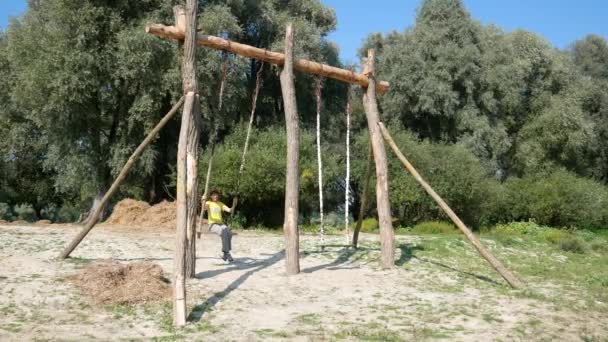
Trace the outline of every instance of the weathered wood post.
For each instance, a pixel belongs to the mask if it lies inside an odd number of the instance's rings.
[[[179,27],[183,21],[184,37],[182,63],[183,93],[187,96],[182,116],[178,147],[177,170],[177,210],[175,248],[173,275],[173,326],[181,327],[186,324],[186,291],[185,287],[186,269],[186,253],[189,227],[194,225],[195,219],[197,194],[196,189],[196,161],[197,155],[193,154],[193,148],[189,148],[191,138],[198,138],[198,133],[194,136],[194,131],[198,128],[196,115],[199,111],[198,86],[196,76],[195,58],[196,48],[197,0],[186,0],[185,16],[181,16],[181,10],[177,7],[175,11],[176,23]],[[191,208],[195,208],[193,214]]]
[[[280,76],[280,80],[284,105],[287,140],[286,173],[285,201],[284,214],[284,228],[286,263],[286,271],[289,276],[300,273],[299,254],[299,232],[298,227],[299,201],[299,128],[297,107],[293,71],[293,53],[294,37],[293,26],[290,22],[286,27],[285,46],[285,61]]]
[[[130,171],[146,148],[156,137],[160,131],[174,116],[184,102],[184,97],[182,97],[151,131],[133,153],[123,167],[111,186],[102,199],[99,206],[97,206],[90,219],[82,230],[64,250],[59,257],[61,260],[67,258],[93,228],[98,222],[102,213],[103,209],[118,190],[126,178]]]
[[[450,218],[454,223],[463,233],[484,259],[514,288],[523,288],[523,283],[518,279],[497,259],[485,248],[481,242],[472,232],[460,219],[447,204],[432,188],[420,175],[414,167],[406,158],[402,153],[383,124],[379,123],[379,127],[385,139],[403,165],[423,188],[435,201],[439,206]]]
[[[373,49],[369,49],[368,54],[367,61],[364,73],[369,79],[369,84],[363,98],[363,102],[366,114],[375,164],[376,168],[376,191],[378,218],[380,231],[381,249],[381,266],[384,268],[390,268],[394,267],[394,233],[392,225],[389,195],[387,158],[383,138],[378,123],[380,122],[376,96],[375,65],[375,53]]]

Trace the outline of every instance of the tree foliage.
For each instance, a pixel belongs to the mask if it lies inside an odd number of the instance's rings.
[[[364,57],[368,48],[377,49],[379,78],[389,81],[392,89],[380,99],[381,113],[401,147],[421,173],[467,223],[477,226],[516,220],[536,219],[539,223],[563,226],[600,227],[608,223],[605,207],[608,176],[608,125],[608,44],[603,37],[590,34],[561,51],[541,37],[525,30],[506,32],[494,25],[485,25],[472,18],[461,0],[421,0],[414,25],[401,32],[372,33],[363,43],[358,56]],[[64,221],[75,220],[106,188],[139,142],[180,96],[181,82],[178,43],[147,35],[142,28],[151,21],[172,24],[174,0],[31,0],[26,14],[13,20],[5,32],[0,32],[0,178],[0,217],[33,217]],[[218,135],[212,183],[227,195],[238,190],[242,196],[240,214],[248,224],[276,225],[282,221],[285,153],[284,115],[277,67],[210,49],[197,49],[197,72],[203,120],[200,171],[203,179],[209,157],[210,136]],[[199,28],[204,32],[267,49],[281,51],[286,22],[295,22],[297,56],[343,67],[335,44],[327,38],[337,25],[336,13],[318,0],[287,0],[233,1],[199,0]],[[343,211],[343,187],[350,186],[355,194],[360,193],[367,154],[367,126],[361,103],[362,90],[331,80],[323,80],[322,139],[324,148],[326,209],[334,214]],[[122,188],[120,197],[128,196],[153,202],[172,197],[179,119],[171,121],[152,146],[148,148]],[[317,204],[314,141],[309,132],[315,127],[314,76],[297,74],[296,85],[301,128],[301,203],[303,223],[315,218]],[[445,218],[432,201],[393,158],[390,162],[391,203],[395,219],[402,225]],[[240,188],[236,189],[240,158],[256,75],[262,66],[262,88],[258,99],[254,134]],[[353,175],[351,184],[344,184],[344,158],[345,110],[347,94],[353,99]],[[228,67],[221,111],[219,93],[224,60]],[[355,213],[361,199],[355,196],[353,203]]]

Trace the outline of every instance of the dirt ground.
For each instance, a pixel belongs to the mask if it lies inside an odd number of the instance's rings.
[[[54,259],[78,230],[77,226],[0,225],[0,341],[43,340],[103,340],[126,339],[239,341],[264,340],[411,340],[504,341],[521,340],[608,341],[608,317],[604,311],[573,309],[537,294],[549,294],[555,290],[552,284],[535,284],[535,292],[510,290],[489,269],[485,275],[469,270],[468,265],[454,267],[416,256],[417,236],[399,236],[398,267],[389,271],[377,269],[378,246],[375,235],[363,235],[363,248],[356,252],[342,247],[344,237],[330,237],[322,248],[316,236],[302,237],[302,274],[288,277],[284,274],[283,236],[267,233],[241,232],[233,239],[235,264],[226,264],[219,259],[220,241],[216,236],[206,235],[198,242],[197,278],[188,281],[188,304],[192,312],[186,330],[174,331],[171,327],[171,307],[169,303],[136,307],[97,307],[89,305],[86,300],[66,278],[88,263],[107,258],[123,261],[148,260],[160,265],[169,277],[172,270],[173,236],[170,231],[129,230],[106,225],[95,229],[75,251],[72,260],[61,262]],[[471,251],[471,260],[479,261]]]

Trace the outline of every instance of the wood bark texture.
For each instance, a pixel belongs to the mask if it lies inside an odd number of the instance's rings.
[[[201,124],[200,111],[200,100],[197,93],[192,113],[192,121],[188,131],[187,154],[187,198],[188,208],[187,231],[186,268],[185,273],[188,278],[195,278],[196,270],[196,234],[197,212],[199,204],[198,187],[198,163],[200,130]]]
[[[274,52],[267,50],[209,35],[198,33],[197,38],[198,45],[220,50],[228,51],[244,57],[253,58],[283,67],[285,61],[285,54]],[[369,81],[366,75],[347,70],[303,59],[292,62],[295,70],[324,77],[331,78],[345,82],[359,85],[363,87],[368,87]],[[165,38],[180,40],[184,38],[184,32],[175,26],[167,26],[160,24],[150,24],[146,26],[146,32],[160,37]],[[389,90],[389,83],[385,81],[381,81],[376,84],[377,92],[381,95]]]
[[[390,268],[394,267],[394,231],[392,225],[391,213],[389,197],[387,158],[383,139],[378,123],[380,122],[376,96],[375,77],[375,52],[371,48],[368,52],[367,62],[365,70],[369,78],[369,85],[364,95],[363,102],[365,109],[374,157],[376,174],[376,191],[378,218],[380,232],[381,248],[381,266],[384,268]]]
[[[185,286],[186,272],[186,262],[189,222],[193,223],[191,209],[196,213],[196,206],[191,203],[196,194],[188,191],[196,187],[197,181],[197,174],[192,172],[196,164],[196,157],[189,156],[188,145],[192,130],[198,129],[195,116],[198,108],[198,85],[196,77],[196,66],[195,62],[196,50],[196,35],[198,0],[186,0],[185,19],[175,18],[176,23],[184,22],[185,30],[183,39],[182,78],[183,93],[187,94],[183,112],[178,145],[177,172],[177,209],[174,266],[173,301],[173,324],[177,327],[183,327],[186,323],[186,290]],[[179,11],[175,10],[176,16]]]
[[[188,132],[191,121],[189,113],[193,110],[194,104],[196,97],[194,92],[189,92],[186,96],[182,117],[178,146],[177,167],[177,176],[176,185],[177,189],[176,200],[176,229],[174,253],[173,278],[173,325],[180,328],[186,324],[186,303],[185,274],[185,258],[187,239],[188,207],[187,184],[187,146]]]
[[[286,259],[286,274],[291,275],[300,273],[299,252],[299,240],[298,221],[299,205],[298,201],[299,197],[299,128],[293,69],[293,55],[294,37],[293,26],[290,22],[286,27],[285,46],[285,61],[280,76],[280,80],[284,105],[287,140],[287,153],[285,199],[284,224],[285,249]]]

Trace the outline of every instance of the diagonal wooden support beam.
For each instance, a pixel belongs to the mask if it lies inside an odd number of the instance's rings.
[[[244,57],[253,58],[283,67],[285,60],[285,55],[281,53],[271,51],[235,42],[215,36],[206,35],[199,32],[196,36],[197,45],[230,52]],[[352,71],[331,66],[303,59],[294,61],[294,69],[303,72],[334,79],[348,83],[357,84],[363,87],[367,87],[369,83],[369,78],[364,74],[356,73]],[[183,40],[185,36],[184,31],[175,26],[168,26],[160,24],[150,24],[146,26],[146,32],[163,38],[167,38],[177,40]],[[385,81],[378,81],[376,85],[376,91],[381,94],[387,93],[389,87],[389,83]]]

